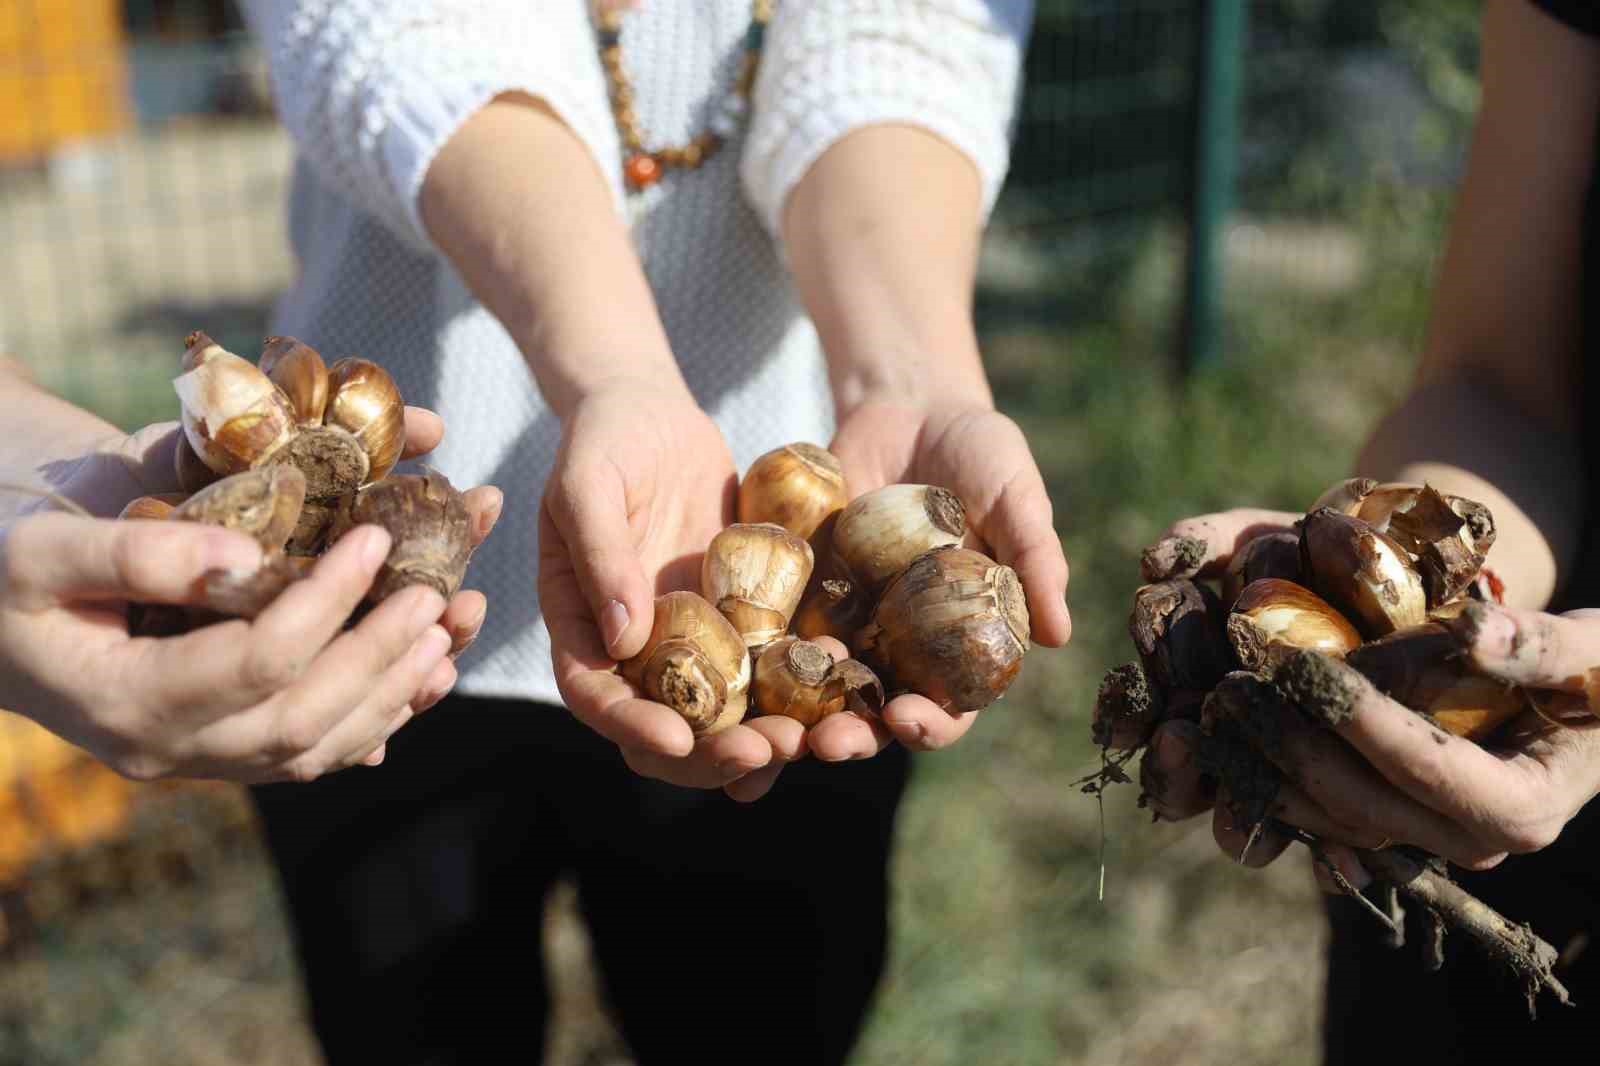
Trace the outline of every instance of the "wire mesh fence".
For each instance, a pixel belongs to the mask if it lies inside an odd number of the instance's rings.
[[[259,347],[273,300],[293,275],[284,219],[293,148],[272,118],[263,60],[231,4],[198,0],[0,0],[0,352],[23,359],[43,383],[127,429],[172,415],[171,377],[184,333],[199,325],[235,351]],[[0,912],[7,955],[0,963],[0,1063],[234,1062],[282,1065],[318,1062],[302,1018],[293,960],[272,883],[243,794],[228,788],[133,786],[3,711],[0,718]],[[1226,359],[1297,343],[1308,329],[1338,345],[1386,335],[1398,352],[1413,346],[1422,324],[1427,277],[1473,107],[1476,2],[1260,0],[1249,4],[1235,207],[1219,224]],[[1009,181],[984,248],[978,314],[997,354],[993,370],[1002,402],[1029,403],[1000,342],[1025,326],[1049,368],[1089,344],[1108,343],[1130,359],[1171,360],[1184,343],[1183,268],[1191,244],[1196,78],[1206,4],[1173,0],[1039,0]],[[552,1062],[620,1062],[625,1054],[582,967],[583,947],[569,897],[551,909],[552,967],[577,974],[558,987]],[[1096,513],[1097,500],[1075,499],[1077,515]]]

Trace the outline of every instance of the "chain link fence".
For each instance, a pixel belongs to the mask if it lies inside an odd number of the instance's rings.
[[[1034,386],[1007,362],[1008,336],[1044,337],[1042,359],[1068,361],[1071,348],[1101,344],[1177,366],[1194,319],[1184,283],[1197,240],[1215,242],[1221,362],[1256,359],[1309,327],[1358,343],[1382,334],[1402,351],[1415,344],[1425,310],[1427,265],[1437,244],[1475,98],[1475,4],[1464,0],[1257,0],[1246,5],[1237,138],[1219,147],[1237,175],[1225,213],[1200,220],[1195,209],[1199,73],[1212,4],[1170,0],[1039,0],[1010,179],[983,251],[978,312],[1001,402],[1025,405]],[[196,0],[0,0],[0,352],[22,359],[46,385],[127,428],[172,416],[171,377],[183,334],[201,324],[230,349],[255,350],[275,296],[293,275],[283,225],[292,147],[273,121],[263,61],[231,4]],[[0,1066],[135,1062],[305,1064],[319,1061],[303,1023],[293,962],[271,878],[243,795],[233,788],[131,785],[27,724],[0,711]],[[548,926],[557,995],[550,1060],[561,1064],[627,1061],[583,961],[584,944],[569,894],[552,904]]]

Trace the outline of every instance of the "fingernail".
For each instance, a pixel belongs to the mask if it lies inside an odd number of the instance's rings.
[[[366,766],[373,767],[381,765],[384,760],[386,753],[386,745],[381,745],[364,759],[362,764]]]
[[[256,542],[245,535],[228,530],[219,529],[212,532],[203,547],[202,557],[206,569],[216,569],[251,573],[262,565],[262,550]]]
[[[480,540],[486,538],[492,530],[502,513],[504,496],[497,492],[494,498],[487,508],[479,515],[477,536]]]
[[[392,539],[386,531],[378,526],[363,530],[364,540],[360,543],[361,560],[368,569],[376,569],[386,560]]]
[[[602,635],[608,650],[613,649],[621,639],[629,623],[630,617],[626,606],[618,600],[612,599],[605,604],[602,610],[600,619]]]

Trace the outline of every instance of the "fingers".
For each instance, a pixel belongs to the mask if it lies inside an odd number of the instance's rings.
[[[151,700],[161,706],[208,707],[233,711],[261,703],[296,682],[337,633],[363,598],[388,551],[389,535],[378,527],[358,527],[320,558],[307,577],[293,583],[248,626],[238,622],[210,625],[181,636],[158,640],[133,640],[128,646],[143,649],[140,676],[150,681],[137,687],[149,689]],[[407,603],[416,606],[417,614],[407,644],[437,619],[441,609],[439,595],[427,589],[413,588],[391,597],[383,606],[392,611]],[[432,599],[428,607],[418,605],[424,594]]]
[[[1581,693],[1593,688],[1600,677],[1600,622],[1588,613],[1564,616],[1475,602],[1458,616],[1443,623],[1459,638],[1473,665],[1483,672],[1523,686]]]
[[[590,459],[572,456],[552,474],[541,508],[547,513],[571,564],[571,573],[595,623],[605,651],[615,659],[627,659],[641,650],[648,636],[653,616],[653,589],[645,575],[631,531],[623,479],[608,458]]]
[[[893,735],[885,722],[872,715],[844,711],[828,716],[812,728],[807,739],[811,752],[819,759],[826,762],[835,762],[867,758],[877,754],[893,740]]]
[[[1406,803],[1383,801],[1386,816],[1374,821],[1377,810],[1342,812],[1331,785],[1322,791],[1301,780],[1314,799],[1347,824],[1379,828],[1466,866],[1480,865],[1499,853],[1537,850],[1547,843],[1549,798],[1542,766],[1524,756],[1505,757],[1448,733],[1378,692],[1362,675],[1338,660],[1303,650],[1288,658],[1274,678],[1290,698],[1332,730],[1308,727],[1329,737],[1336,735],[1363,757],[1358,764],[1345,756],[1319,763],[1317,769],[1353,786],[1360,780],[1381,779]],[[1368,804],[1377,793],[1370,788],[1347,796],[1345,802]],[[1564,811],[1554,820],[1557,829],[1572,812]]]
[[[1349,847],[1337,844],[1327,844],[1322,847],[1321,859],[1314,858],[1312,865],[1315,878],[1320,889],[1329,895],[1345,895],[1345,890],[1334,877],[1332,870],[1336,870],[1356,891],[1364,891],[1374,879],[1361,863],[1355,851]]]
[[[676,758],[662,756],[653,752],[622,747],[623,759],[635,773],[685,787],[706,789],[719,788],[772,762],[773,754],[770,744],[760,732],[741,724],[707,737],[700,738],[688,755]]]
[[[1290,529],[1300,516],[1292,513],[1251,508],[1242,508],[1182,520],[1171,526],[1161,539],[1145,550],[1141,558],[1141,573],[1144,580],[1152,582],[1185,577],[1211,577],[1221,573],[1239,547],[1258,536]]]
[[[11,525],[0,542],[0,586],[7,600],[23,610],[36,610],[67,601],[125,601],[201,605],[201,576],[211,569],[255,570],[261,563],[261,549],[249,537],[234,531],[191,523],[97,520],[56,512],[27,517]]]
[[[410,459],[428,453],[438,446],[444,435],[444,425],[442,419],[432,411],[424,408],[408,405],[404,408],[405,439],[401,456],[401,460]]]
[[[1293,841],[1290,836],[1266,822],[1253,826],[1241,825],[1233,815],[1231,800],[1225,789],[1219,789],[1212,822],[1213,836],[1220,849],[1236,863],[1254,868],[1264,867],[1281,855]]]
[[[462,654],[476,639],[486,618],[487,600],[483,593],[473,590],[467,590],[456,594],[451,600],[440,621],[451,637],[450,655],[455,658]]]
[[[472,488],[463,493],[463,502],[472,519],[469,529],[469,547],[475,549],[485,541],[502,513],[504,499],[503,494],[497,487],[485,485]]]
[[[892,736],[908,749],[916,751],[932,751],[941,749],[961,739],[973,725],[980,712],[950,713],[922,696],[907,694],[889,700],[880,717]]]
[[[723,792],[738,803],[752,803],[766,795],[775,783],[784,768],[783,763],[775,763],[754,771],[723,786]]]
[[[1184,720],[1172,720],[1163,723],[1157,728],[1141,760],[1141,790],[1154,812],[1165,820],[1180,821],[1196,816],[1213,807],[1216,797],[1216,783],[1201,770],[1197,757],[1203,738],[1199,723]]]
[[[1071,634],[1071,621],[1065,598],[1070,571],[1053,524],[1052,506],[1042,478],[1032,462],[1008,484],[985,514],[980,535],[994,550],[999,561],[1013,567],[1022,583],[1029,608],[1032,641],[1055,648],[1066,644]]]

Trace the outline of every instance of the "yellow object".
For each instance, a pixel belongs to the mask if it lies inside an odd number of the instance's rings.
[[[136,786],[87,754],[20,716],[0,710],[0,889],[15,881],[37,857],[49,850],[71,850],[121,834],[132,811]]]
[[[65,144],[115,132],[130,124],[127,60],[119,0],[0,0],[0,162],[28,160],[45,155]]]

